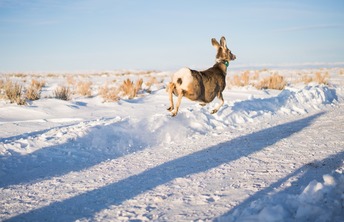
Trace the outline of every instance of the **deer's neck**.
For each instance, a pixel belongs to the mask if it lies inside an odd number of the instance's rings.
[[[220,60],[222,61],[217,61],[217,63],[212,67],[216,68],[215,67],[221,70],[224,75],[226,75],[227,71],[227,66],[228,68],[229,62],[226,60]]]

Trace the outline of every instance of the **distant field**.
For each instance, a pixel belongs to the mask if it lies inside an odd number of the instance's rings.
[[[12,73],[0,74],[0,99],[12,103],[16,103],[20,105],[25,105],[28,101],[37,100],[41,98],[56,98],[66,100],[83,97],[87,98],[100,96],[104,102],[114,102],[123,99],[131,99],[143,96],[150,93],[155,90],[163,88],[170,79],[171,72],[147,71],[109,71],[111,72],[77,73]],[[288,86],[300,84],[323,84],[327,85],[334,84],[341,84],[337,78],[344,75],[344,68],[336,68],[302,69],[297,70],[271,69],[232,71],[227,72],[227,87],[229,90],[236,87],[254,87],[258,89],[272,89],[281,90]]]

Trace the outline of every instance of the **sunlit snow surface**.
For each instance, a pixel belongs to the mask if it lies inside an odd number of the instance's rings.
[[[218,101],[203,107],[184,98],[178,115],[172,118],[167,109],[169,105],[168,96],[164,87],[170,79],[170,72],[149,74],[162,79],[161,84],[152,88],[150,92],[132,100],[123,99],[118,102],[105,103],[98,95],[88,98],[74,96],[69,102],[48,97],[54,87],[64,81],[60,78],[45,78],[47,83],[42,94],[46,96],[25,106],[15,105],[0,99],[0,220],[21,221],[125,221],[133,220],[152,221],[214,220],[219,221],[341,221],[344,216],[344,178],[343,174],[344,146],[343,128],[344,120],[343,100],[344,96],[344,76],[331,69],[330,85],[304,84],[291,84],[282,91],[272,90],[258,90],[252,87],[231,87],[224,91],[225,104],[215,115],[209,113]],[[94,75],[88,78],[94,83],[93,91],[96,95],[96,87],[114,79],[119,82],[127,78],[138,78],[136,73],[122,76]],[[296,70],[280,72],[288,79]]]

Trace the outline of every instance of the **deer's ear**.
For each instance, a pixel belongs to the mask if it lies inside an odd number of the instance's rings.
[[[220,44],[223,48],[227,48],[227,45],[226,40],[224,36],[222,36],[220,40]]]
[[[218,42],[215,38],[212,38],[211,41],[213,46],[217,49],[221,48],[220,47],[220,44]]]

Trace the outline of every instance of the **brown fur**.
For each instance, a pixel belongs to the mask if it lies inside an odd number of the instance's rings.
[[[221,37],[220,44],[214,38],[211,40],[213,46],[217,49],[216,60],[216,64],[212,67],[206,70],[202,71],[198,71],[189,69],[192,77],[192,82],[185,88],[187,89],[182,89],[182,85],[184,81],[183,78],[179,78],[174,82],[170,82],[167,88],[168,88],[169,97],[171,106],[167,109],[172,112],[172,116],[175,116],[177,114],[181,101],[182,97],[186,97],[193,101],[197,101],[204,105],[213,101],[216,96],[221,102],[219,106],[214,109],[211,113],[216,113],[221,106],[222,106],[224,102],[222,93],[226,86],[226,79],[227,67],[225,63],[236,59],[236,58],[227,47],[225,37]],[[178,96],[177,102],[175,108],[173,101],[173,94]],[[189,74],[187,78],[191,78]]]

